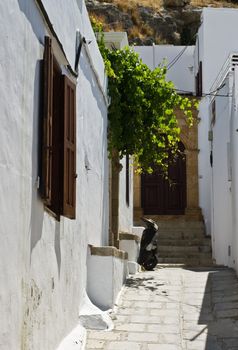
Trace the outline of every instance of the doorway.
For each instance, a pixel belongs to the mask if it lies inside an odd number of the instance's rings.
[[[168,177],[165,176],[160,169],[154,169],[153,174],[142,174],[141,179],[141,198],[144,215],[184,215],[186,206],[186,163],[185,148],[182,142],[179,142],[178,150],[179,150],[175,158],[173,160],[169,155],[168,164]]]

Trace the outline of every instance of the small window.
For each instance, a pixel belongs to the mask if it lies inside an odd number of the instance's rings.
[[[76,193],[76,85],[66,76],[61,74],[61,70],[53,55],[52,51],[51,38],[45,37],[44,65],[43,120],[42,159],[41,190],[42,197],[46,206],[59,218],[61,214],[71,219],[75,219]]]

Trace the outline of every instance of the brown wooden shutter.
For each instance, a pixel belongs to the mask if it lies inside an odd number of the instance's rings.
[[[51,42],[51,37],[45,37],[44,61],[44,65],[43,100],[43,129],[42,156],[42,160],[41,191],[42,197],[47,205],[51,205],[52,187],[52,125],[53,103],[53,58]]]
[[[75,218],[76,200],[76,86],[65,76],[63,76],[64,92],[64,160],[63,183],[63,215],[69,218],[73,219]]]

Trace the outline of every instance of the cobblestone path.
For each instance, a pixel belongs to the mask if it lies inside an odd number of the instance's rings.
[[[112,315],[114,319],[114,329],[110,331],[99,331],[89,330],[86,348],[88,350],[96,349],[113,350],[238,350],[238,281],[233,270],[224,268],[196,269],[168,268],[160,268],[151,272],[142,272],[129,278],[126,285],[123,289],[118,303]]]

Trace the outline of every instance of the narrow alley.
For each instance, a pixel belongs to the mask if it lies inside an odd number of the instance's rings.
[[[111,316],[114,321],[114,329],[110,331],[104,331],[88,330],[86,349],[123,350],[238,350],[238,280],[233,270],[226,268],[159,268],[154,271],[138,273],[128,279],[126,284],[122,291],[117,304]]]

